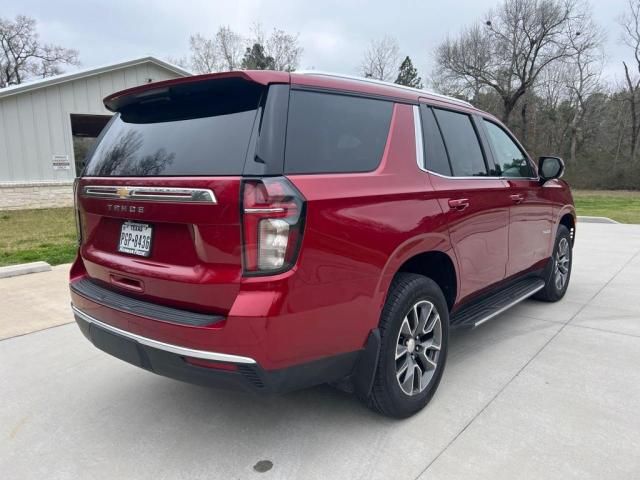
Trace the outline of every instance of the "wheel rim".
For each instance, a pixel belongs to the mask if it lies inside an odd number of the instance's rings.
[[[404,318],[397,338],[395,360],[397,382],[404,393],[410,396],[416,395],[424,391],[435,374],[439,358],[442,340],[442,328],[440,316],[433,303],[423,300],[414,304]]]
[[[563,289],[567,282],[570,269],[570,252],[569,243],[566,238],[561,238],[556,252],[554,266],[554,280],[556,288],[559,291]]]

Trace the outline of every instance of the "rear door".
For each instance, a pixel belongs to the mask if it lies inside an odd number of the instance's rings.
[[[242,175],[247,169],[254,173],[282,173],[282,151],[277,155],[272,152],[283,149],[284,125],[273,125],[281,120],[273,99],[283,99],[285,113],[288,85],[263,86],[240,78],[224,78],[183,84],[157,89],[118,99],[118,112],[91,154],[77,188],[78,202],[83,233],[80,253],[88,275],[93,279],[111,287],[157,303],[200,311],[225,314],[235,299],[242,274],[240,196]]]
[[[497,169],[508,185],[508,196],[510,201],[509,256],[507,267],[507,277],[514,276],[546,261],[552,238],[553,215],[551,203],[544,196],[544,190],[541,186],[534,169],[527,155],[507,131],[496,123],[483,119],[483,123]]]
[[[478,292],[504,279],[508,254],[508,234],[509,204],[507,200],[507,185],[499,178],[493,176],[488,167],[488,160],[478,136],[478,128],[473,117],[466,113],[422,106],[422,120],[427,163],[426,168],[430,172],[433,188],[439,192],[439,200],[446,215],[452,244],[457,258],[460,283],[458,299],[462,299]]]

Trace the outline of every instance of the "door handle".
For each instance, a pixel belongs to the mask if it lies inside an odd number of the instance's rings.
[[[464,198],[462,199],[452,199],[448,201],[449,206],[453,209],[456,210],[461,211],[467,208],[470,204],[468,199]]]
[[[517,204],[519,204],[523,202],[524,200],[524,195],[520,194],[513,194],[511,195],[510,196],[511,200]]]

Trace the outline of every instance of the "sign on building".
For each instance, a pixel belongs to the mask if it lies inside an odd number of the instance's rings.
[[[52,165],[54,170],[70,170],[71,163],[68,155],[52,155]]]

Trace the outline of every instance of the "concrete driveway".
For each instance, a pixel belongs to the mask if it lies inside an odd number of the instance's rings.
[[[323,386],[277,398],[261,398],[193,386],[158,377],[103,354],[88,343],[73,323],[0,341],[0,471],[3,478],[92,479],[147,478],[151,479],[284,478],[307,479],[555,478],[640,479],[640,226],[583,224],[579,226],[572,283],[565,299],[555,305],[528,301],[474,330],[457,332],[452,336],[449,361],[440,387],[429,407],[409,420],[395,421],[380,417],[360,405],[353,397]],[[58,315],[67,308],[68,298],[60,270],[0,282],[0,328],[34,322],[33,316]],[[15,293],[19,281],[20,289],[37,288],[39,293]]]

